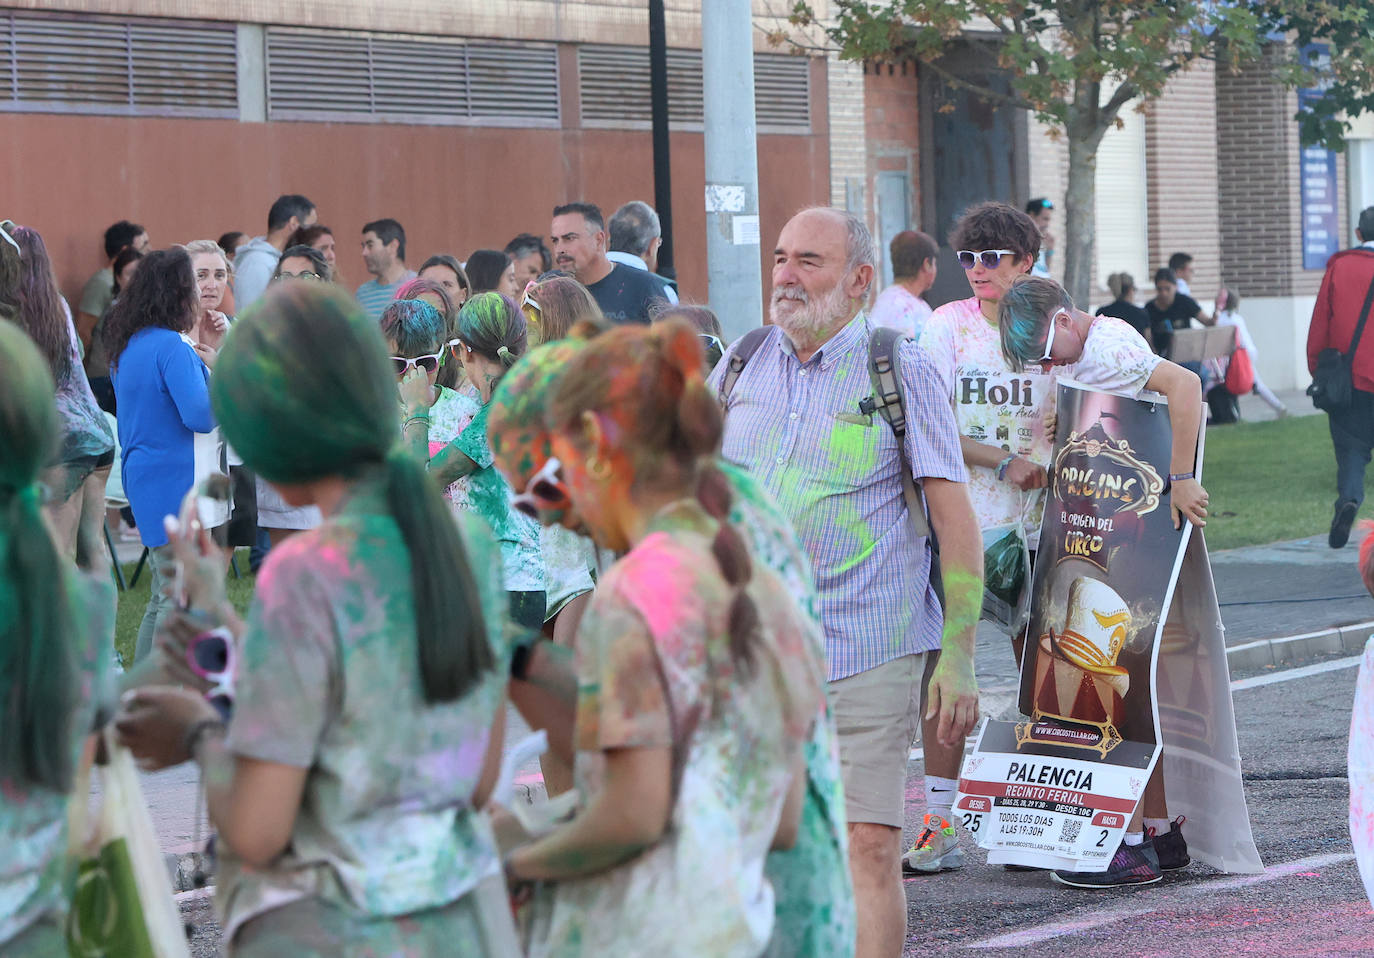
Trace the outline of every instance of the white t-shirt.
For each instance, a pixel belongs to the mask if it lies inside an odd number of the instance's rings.
[[[930,305],[922,298],[913,294],[900,284],[894,284],[883,291],[877,298],[868,316],[875,325],[896,329],[916,339],[920,338],[924,323],[933,311]]]
[[[1044,419],[1056,377],[1033,369],[1019,374],[1011,372],[1002,355],[998,329],[982,315],[976,297],[943,305],[927,319],[920,341],[942,377],[952,403],[961,436],[1011,452],[1043,466],[1049,466],[1054,438],[1046,433]],[[985,530],[1013,522],[1025,512],[1025,528],[1030,548],[1036,548],[1044,499],[1040,493],[1024,494],[1013,484],[996,479],[995,469],[970,465],[968,490],[981,528]]]
[[[1144,390],[1154,371],[1165,360],[1153,352],[1140,334],[1126,322],[1109,316],[1096,316],[1084,341],[1083,354],[1076,363],[1063,367],[1062,376],[1102,390],[1121,393],[1134,397]]]

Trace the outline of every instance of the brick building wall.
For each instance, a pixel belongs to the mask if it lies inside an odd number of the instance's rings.
[[[1211,62],[1201,62],[1174,78],[1146,115],[1148,230],[1151,271],[1167,264],[1170,255],[1181,250],[1194,256],[1194,279],[1191,285],[1195,297],[1204,303],[1214,296],[1221,279],[1221,237],[1219,214],[1217,164],[1217,112],[1215,71]]]
[[[901,172],[908,175],[911,186],[911,210],[913,222],[918,222],[917,212],[921,207],[919,188],[919,149],[920,127],[919,93],[916,64],[907,62],[869,65],[865,71],[865,126],[869,161],[868,168],[869,195],[874,195],[874,178],[878,172]]]
[[[864,114],[867,150],[866,193],[869,198],[870,224],[877,242],[879,259],[875,279],[875,288],[885,287],[890,282],[889,239],[903,228],[917,229],[921,226],[920,105],[917,67],[914,62],[896,63],[869,63],[864,66],[865,89]],[[905,188],[905,203],[900,202],[899,182]]]
[[[6,0],[5,7],[48,11],[217,20],[244,23],[283,24],[308,27],[514,39],[553,40],[582,43],[647,44],[647,5],[640,0],[463,0],[343,0]],[[700,48],[701,0],[665,0],[666,37],[670,47]],[[755,48],[771,50],[766,34],[775,29],[799,36],[770,0],[753,0]],[[825,17],[829,6],[819,2],[818,13]]]
[[[865,120],[865,80],[862,64],[850,61],[842,61],[832,52],[827,59],[827,101],[829,130],[830,174],[830,192],[832,205],[842,208],[850,208],[870,219],[869,190],[865,188],[868,174]]]
[[[1274,67],[1284,55],[1281,47],[1270,47],[1263,59],[1235,74],[1222,73],[1216,79],[1218,166],[1224,278],[1248,297],[1315,296],[1323,271],[1302,269],[1302,221],[1300,143],[1297,124],[1291,119],[1297,110],[1297,94],[1273,81]],[[1338,195],[1344,195],[1345,162],[1338,162]],[[1341,236],[1348,236],[1346,204],[1341,201]]]

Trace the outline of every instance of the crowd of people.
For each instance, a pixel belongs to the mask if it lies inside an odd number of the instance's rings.
[[[952,806],[965,738],[979,720],[973,637],[983,609],[983,530],[1020,522],[1034,550],[1053,436],[1053,384],[1059,375],[1127,394],[1164,393],[1173,432],[1168,499],[1176,523],[1206,524],[1208,495],[1192,473],[1203,408],[1199,376],[1159,355],[1128,319],[1084,313],[1038,266],[1045,226],[1021,209],[990,201],[968,209],[950,235],[972,295],[930,311],[920,297],[934,279],[936,246],[921,233],[893,241],[897,283],[868,308],[878,254],[863,220],[841,210],[813,207],[790,218],[777,239],[766,327],[727,345],[710,309],[678,303],[671,281],[655,273],[658,221],[645,203],[626,204],[606,222],[597,206],[575,201],[552,210],[548,243],[530,233],[463,259],[439,252],[411,271],[401,223],[378,218],[360,232],[367,281],[347,290],[332,235],[306,197],[288,194],[272,204],[265,233],[151,249],[141,227],[121,222],[106,235],[110,266],[89,283],[74,318],[64,308],[37,232],[5,223],[0,255],[0,597],[0,712],[14,720],[0,747],[0,946],[60,955],[65,806],[90,731],[111,718],[121,741],[150,768],[196,762],[217,839],[216,896],[228,954],[357,954],[867,956],[900,956],[908,922],[902,875],[953,872],[965,859]],[[116,676],[110,646],[112,591],[98,533],[114,451],[153,581],[133,660]],[[1152,882],[1189,861],[1158,770],[1107,871],[1052,873],[1064,885],[1105,888]],[[512,813],[498,786],[508,704],[548,740],[543,779],[564,813],[550,821]],[[875,329],[896,326],[902,433],[876,414],[869,372]],[[908,751],[919,733],[926,753],[925,816],[914,846],[902,848]],[[263,554],[247,617],[227,601],[224,572],[236,545]],[[230,649],[218,671],[191,667],[209,641]]]

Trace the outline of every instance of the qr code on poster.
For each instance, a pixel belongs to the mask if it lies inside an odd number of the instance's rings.
[[[1059,843],[1072,844],[1077,840],[1082,828],[1082,820],[1076,817],[1067,817],[1062,823],[1059,839]]]

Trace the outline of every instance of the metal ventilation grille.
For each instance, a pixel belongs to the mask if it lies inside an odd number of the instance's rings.
[[[585,126],[621,127],[647,126],[651,121],[649,61],[648,50],[642,47],[585,45],[578,48],[581,114]],[[810,133],[810,61],[806,57],[755,53],[756,119],[762,132]],[[701,129],[703,122],[702,56],[698,50],[668,50],[667,61],[670,124],[683,129]]]
[[[0,14],[0,109],[10,111],[237,117],[237,43],[235,26],[227,23],[81,17],[5,12]]]
[[[799,129],[810,132],[810,59],[798,56],[755,54],[755,92],[757,121],[761,128]]]
[[[510,45],[413,36],[380,35],[271,27],[267,32],[267,74],[269,119],[292,120],[442,124],[556,125],[560,116],[556,47],[546,44]]]

